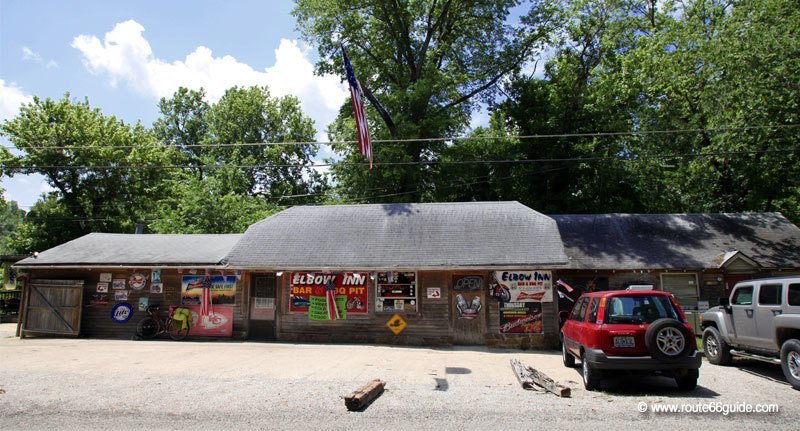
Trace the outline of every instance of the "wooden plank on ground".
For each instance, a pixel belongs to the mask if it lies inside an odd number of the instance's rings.
[[[534,383],[542,387],[547,391],[552,393],[560,397],[571,397],[571,389],[560,384],[542,372],[531,367],[527,367],[532,376]]]
[[[538,390],[534,382],[533,377],[530,371],[527,367],[522,364],[520,360],[514,358],[510,360],[511,366],[518,380],[524,389],[531,390]]]
[[[367,406],[376,398],[384,392],[385,383],[379,379],[375,379],[345,397],[345,405],[349,411],[354,411],[359,410]]]

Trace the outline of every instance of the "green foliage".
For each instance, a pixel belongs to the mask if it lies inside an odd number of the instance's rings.
[[[264,197],[233,193],[226,187],[224,179],[214,176],[200,178],[186,171],[171,182],[177,193],[172,197],[163,201],[159,211],[159,217],[149,225],[155,232],[170,233],[236,233],[243,232],[252,224],[282,209],[267,202]]]
[[[172,155],[168,148],[156,142],[152,134],[140,124],[128,125],[112,116],[108,117],[90,106],[88,102],[71,102],[68,94],[60,100],[34,98],[33,102],[22,107],[18,116],[4,123],[0,130],[23,154],[18,156],[7,156],[3,162],[8,176],[20,173],[40,173],[55,191],[34,206],[28,214],[19,235],[13,242],[16,252],[27,252],[45,249],[93,231],[116,232],[133,232],[137,222],[147,219],[157,207],[157,199],[169,193],[163,180],[169,176],[169,170],[148,167],[169,165]]]
[[[425,139],[457,136],[464,131],[476,100],[490,100],[496,95],[497,83],[539,52],[550,33],[552,8],[548,2],[536,1],[518,26],[508,22],[510,10],[521,2],[514,0],[490,0],[474,1],[448,0],[437,2],[414,0],[395,2],[368,0],[355,2],[342,0],[298,0],[294,11],[300,31],[320,52],[318,72],[344,74],[339,43],[344,44],[362,87],[369,89],[386,108],[396,127],[390,128],[383,124],[373,109],[367,107],[373,139],[420,139],[402,144],[374,144],[374,159],[383,163],[411,163],[391,166],[380,166],[365,174],[363,165],[352,164],[365,161],[352,143],[333,146],[346,163],[333,168],[339,194],[348,200],[387,201],[426,200],[432,195],[418,191],[430,189],[439,174],[431,165],[417,163],[435,160],[445,148],[444,142]],[[327,130],[333,141],[352,141],[355,137],[352,107],[348,99],[343,106],[337,121]]]
[[[2,198],[2,189],[0,189],[0,254],[9,254],[14,251],[10,243],[12,239],[18,232],[25,216],[25,211],[19,208],[16,201],[7,201]]]

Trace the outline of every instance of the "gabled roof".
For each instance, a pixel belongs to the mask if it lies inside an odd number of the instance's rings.
[[[235,268],[300,269],[382,269],[398,268],[411,269],[442,268],[539,267],[567,263],[556,224],[552,219],[516,202],[476,202],[471,203],[397,204],[314,206],[297,206],[271,216],[251,226],[227,258],[227,263]]]
[[[719,214],[614,214],[592,215],[552,215],[558,224],[570,262],[568,267],[578,269],[718,269],[720,254],[737,250],[764,268],[800,268],[800,229],[779,213],[723,213]]]
[[[175,234],[177,235],[92,233],[39,253],[37,258],[30,257],[18,262],[16,266],[25,267],[48,266],[212,266],[218,265],[240,238],[242,234]]]

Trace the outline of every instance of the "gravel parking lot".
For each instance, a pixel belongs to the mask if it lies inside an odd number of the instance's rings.
[[[697,429],[796,429],[800,412],[799,394],[785,382],[778,367],[743,361],[730,368],[703,364],[698,389],[688,392],[678,391],[672,380],[661,378],[608,380],[600,393],[583,391],[578,370],[563,367],[558,352],[537,352],[474,348],[419,348],[383,346],[226,342],[127,341],[82,339],[14,339],[11,325],[0,325],[0,429],[187,429],[435,429],[439,430],[568,428],[639,429],[675,427]],[[521,389],[508,365],[511,358],[518,358],[572,388],[571,399]],[[709,409],[773,403],[779,406],[779,413],[652,413],[652,406],[707,405]],[[347,412],[342,397],[375,377],[387,381],[386,392],[362,412]],[[639,412],[640,402],[649,412]]]

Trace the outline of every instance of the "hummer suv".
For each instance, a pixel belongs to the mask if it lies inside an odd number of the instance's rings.
[[[787,381],[796,389],[800,389],[800,276],[790,277],[758,279],[739,282],[733,288],[729,298],[720,298],[720,306],[713,308],[702,314],[703,340],[704,352],[710,363],[718,365],[729,365],[733,356],[749,358],[781,365]]]

